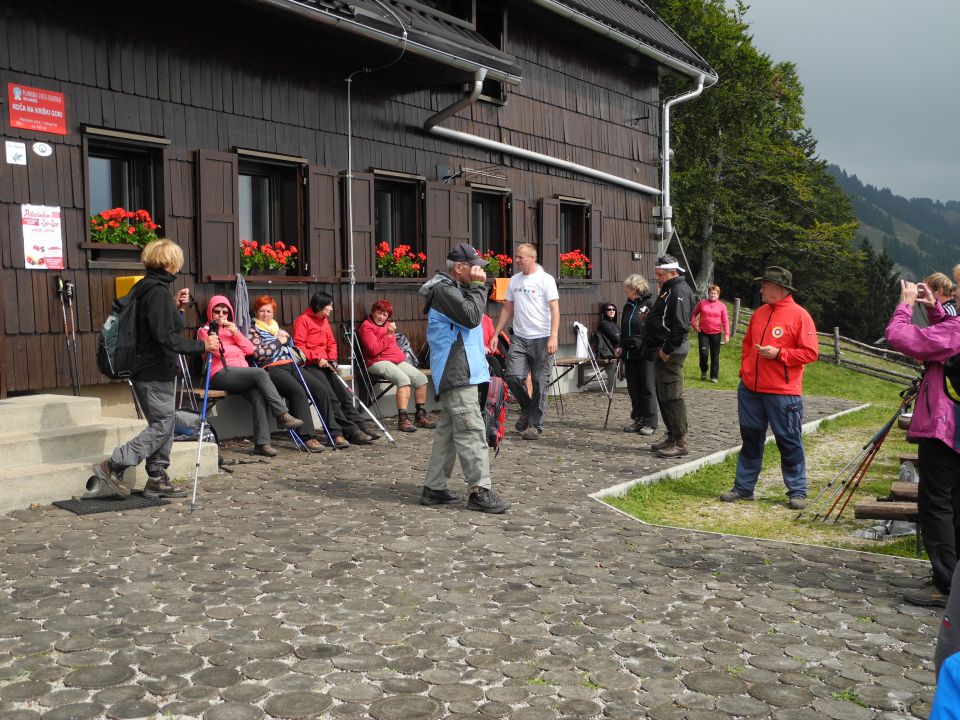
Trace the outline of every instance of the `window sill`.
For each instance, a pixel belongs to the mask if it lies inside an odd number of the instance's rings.
[[[263,285],[282,284],[299,284],[336,283],[341,280],[335,276],[294,276],[272,275],[242,275],[247,284]],[[235,282],[237,278],[237,274],[231,274],[227,275],[208,275],[205,281],[217,283],[226,283]]]
[[[380,287],[390,287],[394,286],[401,287],[408,287],[412,285],[421,285],[427,281],[427,278],[421,277],[416,277],[412,278],[406,277],[376,277],[372,279],[374,285]]]
[[[578,278],[562,277],[557,279],[560,285],[572,287],[585,286],[583,287],[600,284],[600,280],[589,278]]]
[[[87,253],[89,267],[103,269],[143,269],[141,259],[142,247],[132,244],[117,244],[90,242],[80,242],[78,246]]]

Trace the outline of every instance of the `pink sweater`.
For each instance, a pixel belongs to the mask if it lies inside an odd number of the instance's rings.
[[[694,309],[692,317],[692,326],[698,332],[706,334],[714,334],[723,332],[725,339],[729,339],[730,331],[726,307],[721,300],[711,301],[706,299],[700,301]]]

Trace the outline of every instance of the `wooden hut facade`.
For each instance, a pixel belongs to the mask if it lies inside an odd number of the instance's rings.
[[[221,3],[36,1],[0,9],[0,72],[6,161],[0,169],[0,395],[71,386],[58,278],[73,281],[80,382],[87,387],[105,382],[94,362],[97,331],[111,308],[117,277],[138,274],[137,249],[91,242],[90,217],[107,208],[145,209],[187,256],[181,279],[202,304],[213,294],[234,295],[243,239],[297,247],[296,266],[281,276],[255,271],[245,277],[250,297],[269,292],[279,301],[279,322],[288,327],[318,289],[334,295],[336,322],[349,322],[351,294],[358,322],[377,298],[393,302],[397,322],[417,347],[423,339],[423,321],[416,289],[443,264],[448,248],[461,241],[511,257],[518,242],[535,243],[545,270],[559,277],[561,254],[580,249],[593,262],[587,278],[561,278],[561,345],[574,343],[573,320],[592,326],[601,303],[622,300],[621,280],[634,271],[651,278],[658,238],[655,209],[660,203],[660,72],[711,75],[709,66],[640,2],[596,0],[250,0]],[[424,256],[417,278],[378,274],[376,248],[383,242]],[[31,210],[39,207],[60,228],[62,268],[53,249],[34,244]],[[203,320],[191,309],[187,320],[195,327]]]

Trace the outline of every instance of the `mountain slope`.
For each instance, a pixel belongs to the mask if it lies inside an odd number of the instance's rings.
[[[861,224],[857,236],[868,238],[876,249],[885,248],[906,279],[921,279],[935,270],[950,274],[953,266],[960,262],[960,202],[952,201],[944,203],[926,198],[905,198],[894,194],[888,189],[862,183],[856,175],[850,174],[835,165],[830,165],[828,169],[844,192],[851,198],[854,210]]]

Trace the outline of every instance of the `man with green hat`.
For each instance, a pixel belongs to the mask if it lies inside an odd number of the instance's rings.
[[[738,398],[738,415],[743,445],[738,459],[734,487],[719,496],[725,502],[754,499],[754,490],[761,469],[767,428],[771,428],[781,454],[781,467],[790,509],[802,509],[806,504],[807,489],[804,448],[802,442],[802,379],[804,366],[818,358],[818,342],[815,325],[809,313],[793,300],[792,272],[778,266],[769,266],[762,277],[756,278],[764,305],[753,314],[743,340]]]

